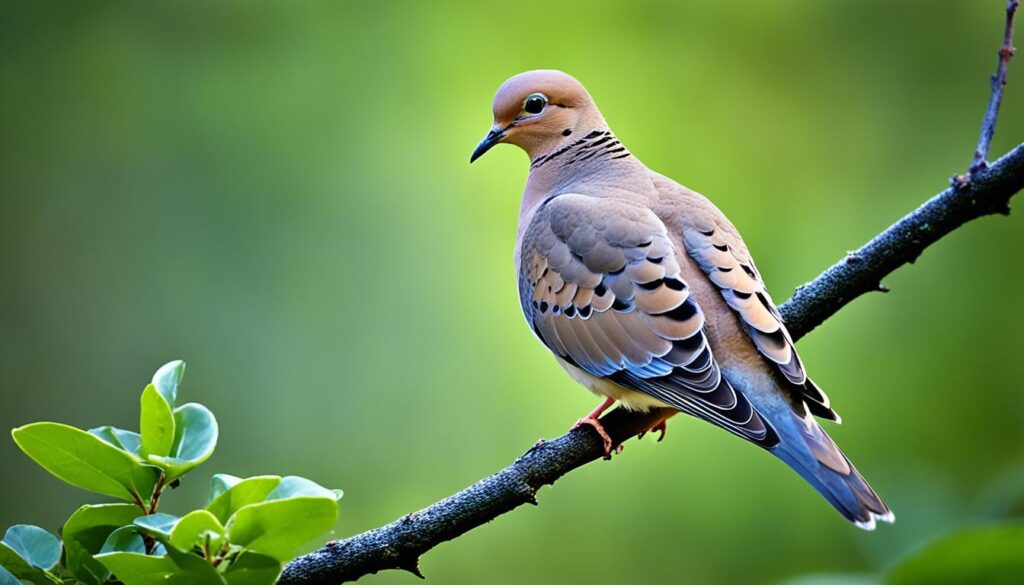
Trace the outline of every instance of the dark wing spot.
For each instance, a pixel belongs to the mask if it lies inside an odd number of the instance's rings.
[[[691,298],[689,298],[677,307],[666,312],[657,314],[657,316],[663,316],[681,322],[686,321],[693,317],[697,312],[698,308]]]
[[[775,346],[781,348],[787,345],[787,342],[782,327],[773,332],[769,333],[759,332],[760,335],[770,341]]]
[[[715,231],[713,228],[712,230],[706,231],[702,230],[698,230],[701,234],[705,236],[710,237],[714,235]]]
[[[597,285],[594,289],[594,294],[599,297],[603,296],[607,291],[607,289],[603,282]]]
[[[704,335],[699,332],[698,333],[688,338],[681,340],[677,340],[672,342],[673,347],[686,352],[691,353],[700,349],[704,341]]]
[[[771,314],[775,315],[777,311],[775,307],[770,303],[765,294],[761,292],[757,292],[757,297],[760,302],[765,309]]]
[[[578,308],[578,312],[581,317],[585,319],[591,315],[592,311],[592,307],[588,303],[588,305]]]
[[[723,251],[728,251],[728,245],[726,244],[719,245],[714,243],[714,247],[719,250],[725,252]]]
[[[664,261],[664,257],[660,257],[652,258],[650,257],[646,259],[653,264],[660,264]]]
[[[672,290],[676,291],[680,291],[684,290],[686,286],[685,283],[680,280],[673,278],[664,279],[665,286]]]
[[[734,269],[731,267],[716,267],[716,268],[719,272],[726,273],[730,272]]]
[[[665,281],[662,279],[658,279],[645,283],[637,283],[638,286],[643,289],[649,291],[654,290],[661,286]],[[679,288],[675,290],[680,290]]]
[[[745,264],[740,264],[745,273],[752,278],[756,279],[757,277],[756,272],[749,266]]]
[[[632,309],[633,307],[631,303],[623,301],[617,298],[613,299],[612,307],[613,309],[620,312],[626,312]]]
[[[565,308],[564,313],[565,316],[571,318],[575,316],[576,312],[576,308],[572,305],[570,304]]]
[[[744,300],[748,299],[752,296],[751,293],[747,293],[735,290],[733,290],[733,295],[738,298],[742,300]]]
[[[541,301],[539,305],[539,309],[542,313],[547,312],[548,308],[548,303],[545,301]]]

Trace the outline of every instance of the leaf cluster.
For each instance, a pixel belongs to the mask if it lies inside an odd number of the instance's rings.
[[[22,451],[47,471],[69,484],[122,502],[84,505],[72,514],[61,530],[61,539],[37,526],[17,525],[8,529],[0,544],[0,585],[16,585],[20,579],[37,585],[122,583],[128,585],[271,585],[300,547],[330,529],[337,519],[341,494],[300,477],[260,476],[245,479],[225,474],[214,474],[205,506],[178,517],[158,511],[162,495],[213,454],[218,438],[217,420],[207,408],[194,402],[177,406],[178,391],[185,371],[185,362],[173,361],[160,368],[141,394],[139,433],[109,426],[84,430],[55,422],[38,422],[14,429],[11,436]]]

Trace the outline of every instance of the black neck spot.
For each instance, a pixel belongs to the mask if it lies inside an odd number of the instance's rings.
[[[564,129],[562,133],[563,136],[569,136],[572,134],[572,130],[570,129]]]

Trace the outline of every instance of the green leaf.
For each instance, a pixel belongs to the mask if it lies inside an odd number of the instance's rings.
[[[104,426],[88,430],[88,432],[102,439],[106,442],[118,448],[137,456],[140,456],[141,444],[141,438],[139,434],[110,426]]]
[[[20,581],[13,575],[1,566],[0,567],[0,585],[20,585]]]
[[[200,464],[212,455],[218,439],[218,428],[216,420],[211,412],[200,404],[190,403],[177,408],[174,412],[175,426],[174,442],[168,457],[149,455],[148,460],[163,468],[167,474],[167,482],[172,481],[183,475]]]
[[[140,402],[140,416],[141,450],[142,455],[148,457],[149,455],[166,456],[171,452],[175,438],[175,418],[170,405],[161,393],[151,383],[143,391]]]
[[[145,554],[146,550],[144,541],[138,530],[135,526],[124,526],[113,531],[108,537],[102,546],[99,552],[101,554],[119,552],[124,552]]]
[[[283,499],[306,496],[313,497],[322,497],[337,500],[338,498],[334,491],[326,489],[312,481],[298,476],[285,476],[280,482],[266,497],[267,501]]]
[[[225,529],[215,516],[206,510],[196,510],[182,517],[174,527],[170,535],[169,543],[183,551],[190,551],[193,547],[198,545],[212,551],[219,549],[225,540]]]
[[[241,507],[232,517],[227,526],[230,542],[256,552],[266,554],[282,561],[291,559],[299,547],[333,527],[338,514],[338,502],[332,497],[314,497],[304,496],[273,500]]]
[[[241,478],[228,474],[214,474],[211,480],[211,488],[206,503],[207,506],[219,496],[242,481]]]
[[[152,384],[165,399],[169,406],[173,408],[176,402],[177,394],[179,386],[184,374],[185,368],[185,363],[180,360],[175,360],[164,365],[156,371],[152,379]]]
[[[0,543],[0,566],[8,571],[17,578],[28,580],[39,585],[48,585],[54,582],[49,576],[50,574],[43,570],[33,566],[20,557],[15,551],[5,544]],[[59,579],[55,582],[59,583]]]
[[[131,501],[135,500],[134,494],[144,501],[150,496],[159,474],[157,469],[143,464],[137,458],[94,435],[76,428],[58,423],[40,422],[14,429],[11,434],[19,447],[31,458],[52,474],[66,482],[77,487],[98,493]]]
[[[195,555],[170,549],[167,556],[149,556],[136,553],[116,552],[97,555],[97,560],[105,565],[124,585],[225,585],[225,581],[216,570],[205,560]]]
[[[283,569],[282,563],[272,557],[252,552],[244,552],[227,568],[223,576],[229,585],[274,585]]]
[[[159,513],[135,517],[133,524],[140,529],[146,534],[160,540],[166,540],[170,538],[171,533],[178,522],[179,518],[169,514]]]
[[[6,545],[32,566],[44,570],[50,570],[56,565],[60,558],[61,552],[61,544],[57,538],[42,528],[30,525],[15,525],[8,529],[2,541]]]
[[[230,517],[238,510],[244,506],[264,501],[283,479],[278,476],[257,476],[236,482],[233,486],[214,497],[206,507],[222,523],[227,523]]]
[[[73,513],[64,526],[62,533],[65,551],[65,565],[70,573],[87,585],[100,585],[106,581],[110,572],[100,563],[92,557],[99,552],[107,538],[116,528],[130,524],[139,514],[138,506],[130,504],[102,504],[83,506]]]
[[[38,585],[52,585],[61,583],[59,578],[47,570],[55,564],[54,555],[54,545],[56,545],[56,560],[60,557],[60,545],[56,538],[45,531],[33,526],[19,525],[10,528],[0,544],[0,565],[16,578],[30,581]]]
[[[943,537],[912,554],[894,567],[887,576],[886,584],[894,585],[1019,585],[1024,575],[1024,523],[1009,524],[972,529]]]

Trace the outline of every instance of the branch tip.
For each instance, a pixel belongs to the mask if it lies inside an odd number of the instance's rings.
[[[995,74],[990,77],[991,91],[989,103],[984,116],[978,142],[967,175],[973,175],[987,167],[986,162],[989,150],[994,134],[1004,90],[1007,84],[1007,75],[1008,63],[1015,53],[1013,45],[1013,37],[1014,19],[1020,0],[1009,0],[1006,6],[1006,16],[1002,43],[998,52],[998,64]]]
[[[425,581],[425,577],[422,573],[419,567],[418,562],[418,558],[414,558],[410,564],[405,564],[399,567],[400,569],[408,572]]]

